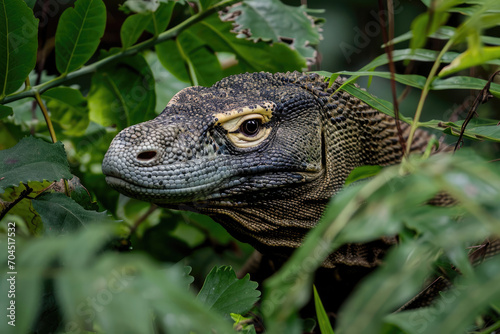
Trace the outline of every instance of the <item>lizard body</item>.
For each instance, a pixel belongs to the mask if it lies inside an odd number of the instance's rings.
[[[128,196],[152,202],[164,207],[200,212],[208,215],[221,224],[237,239],[249,243],[262,253],[284,258],[300,245],[307,232],[316,225],[331,197],[341,189],[349,173],[356,167],[364,165],[389,165],[398,163],[403,158],[394,119],[377,111],[358,99],[344,92],[335,92],[342,82],[340,78],[329,87],[327,81],[318,74],[290,73],[255,73],[230,76],[209,87],[189,87],[179,92],[156,119],[126,128],[115,137],[103,162],[103,170],[109,185]],[[375,267],[387,248],[395,242],[395,238],[389,237],[367,244],[346,245],[328,257],[323,264],[326,269],[340,265],[367,267]],[[431,136],[424,131],[418,130],[410,152],[423,152]],[[401,122],[404,139],[409,134],[409,126]]]

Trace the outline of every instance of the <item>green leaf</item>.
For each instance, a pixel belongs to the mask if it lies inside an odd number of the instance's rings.
[[[201,8],[200,8],[201,10],[199,11],[204,11],[209,8],[213,5],[217,3],[219,1],[215,0],[198,0],[199,4]]]
[[[0,49],[0,101],[4,96],[16,91],[23,83],[35,66],[38,46],[38,19],[35,18],[30,8],[21,0],[5,0],[0,2],[0,45],[3,45]]]
[[[140,54],[125,58],[101,69],[93,75],[88,99],[90,112],[90,120],[95,122],[104,126],[116,126],[117,130],[121,130],[129,126],[154,118],[156,115],[154,111],[156,98],[155,93],[155,83],[153,75],[147,63]],[[111,53],[116,52],[114,49]]]
[[[442,11],[434,11],[431,13],[427,12],[420,15],[415,19],[413,21],[411,27],[412,34],[412,38],[410,44],[410,49],[416,49],[420,48],[425,45],[428,35],[432,34],[448,20],[450,14]]]
[[[436,78],[432,83],[431,88],[433,90],[460,89],[465,89],[482,90],[486,86],[487,82],[486,80],[464,76],[455,76],[445,79]],[[489,92],[496,97],[500,98],[500,84],[493,82],[491,82]]]
[[[122,6],[128,9],[133,12],[138,13],[142,13],[153,12],[157,10],[160,5],[160,1],[156,0],[151,1],[149,0],[126,0],[123,4]]]
[[[28,137],[21,140],[17,145],[12,148],[0,151],[0,193],[3,193],[7,187],[18,186],[21,182],[25,183],[31,181],[56,181],[62,179],[68,179],[72,178],[63,145],[60,141],[54,144],[50,144],[40,139],[36,139],[32,137]]]
[[[215,82],[223,78],[222,69],[217,57],[212,50],[208,48],[205,41],[197,35],[188,30],[184,32],[178,37],[176,41],[167,41],[156,46],[156,51],[163,66],[181,80],[190,82],[195,85],[209,86]]]
[[[47,101],[47,106],[51,114],[51,120],[59,124],[64,131],[65,134],[71,136],[82,136],[89,124],[89,113],[86,100],[82,95],[80,91],[72,88],[60,86],[46,91],[41,97]]]
[[[353,84],[348,84],[340,88],[350,94],[360,99],[372,107],[389,116],[394,117],[394,113],[392,103],[376,97],[372,95],[366,91],[358,87]],[[400,114],[400,120],[404,121],[408,123],[412,121],[410,119]]]
[[[336,331],[346,333],[380,333],[381,329],[383,316],[410,299],[419,289],[426,276],[430,274],[433,259],[432,255],[436,250],[424,245],[402,245],[398,249],[391,252],[386,256],[386,265],[368,278],[366,282],[360,287],[342,308]],[[354,311],[357,307],[358,312]]]
[[[381,171],[383,167],[382,166],[374,165],[365,165],[367,166],[362,166],[358,167],[353,170],[352,171],[347,178],[344,186],[348,186],[350,184],[358,181],[364,179],[372,177],[376,175]]]
[[[81,228],[87,227],[89,224],[111,222],[110,217],[104,212],[99,212],[86,210],[79,205],[72,199],[61,193],[46,193],[33,200],[33,206],[42,218],[45,234],[50,235],[58,235],[71,233],[76,231]]]
[[[305,60],[297,51],[292,50],[283,43],[275,43],[271,45],[264,42],[254,42],[244,39],[237,38],[235,34],[231,33],[232,25],[228,22],[222,22],[216,14],[211,16],[180,34],[176,41],[168,41],[156,46],[159,59],[165,67],[180,80],[197,84],[208,86],[225,76],[236,73],[265,71],[270,72],[283,72],[297,70],[302,70],[306,67]],[[213,52],[227,52],[235,55],[237,61],[221,71],[221,66]]]
[[[250,281],[250,277],[248,274],[241,279],[237,279],[235,274],[231,267],[227,266],[222,266],[213,268],[206,278],[202,288],[198,294],[197,299],[204,303],[208,309],[212,309],[227,316],[231,313],[243,314],[252,308],[260,295],[260,291],[256,290],[258,283]]]
[[[456,76],[445,79],[436,78],[432,83],[430,87],[431,90],[465,89],[482,90],[487,83],[487,80],[464,76]],[[395,81],[405,85],[418,88],[423,89],[426,79],[425,77],[418,75],[413,75],[399,74],[395,73]],[[354,72],[348,71],[341,71],[334,74],[339,75],[349,75],[353,76],[347,80],[351,81],[352,78],[356,78],[360,76],[373,76],[387,79],[391,79],[391,72],[365,71],[358,71]],[[496,97],[500,97],[500,85],[493,82],[490,85],[490,92]],[[344,89],[345,82],[340,89]]]
[[[0,105],[0,120],[1,120],[13,114],[13,110],[12,107],[3,105]]]
[[[292,41],[291,46],[299,52],[302,56],[310,58],[314,56],[315,52],[313,47],[318,45],[320,40],[319,28],[307,15],[305,6],[298,7],[286,5],[278,0],[265,1],[259,0],[247,0],[236,6],[231,7],[229,11],[229,16],[239,12],[235,19],[236,26],[235,31],[240,33],[244,30],[249,30],[251,35],[249,38],[254,41],[264,40],[263,41],[279,42],[284,39]]]
[[[396,81],[409,86],[414,87],[421,89],[424,87],[426,79],[424,76],[417,75],[411,74],[399,74],[395,73],[395,79]],[[371,76],[380,77],[388,79],[391,79],[391,72],[365,71],[358,71],[354,72],[348,71],[340,71],[335,74],[345,75],[358,76]]]
[[[170,22],[174,6],[178,2],[172,1],[167,2],[169,3],[161,3],[157,10],[153,12],[152,16],[150,18],[150,23],[146,26],[146,30],[156,36],[165,30]]]
[[[122,48],[125,49],[135,44],[146,28],[146,27],[151,19],[151,14],[135,14],[128,17],[124,22],[121,28],[120,33],[121,40],[122,44]]]
[[[163,92],[160,94],[156,94],[156,114],[160,114],[164,109],[167,104],[173,96],[181,90],[189,86],[187,83],[177,79],[172,73],[166,70],[164,66],[160,63],[159,58],[155,52],[149,52],[145,54],[145,58],[149,65],[154,76],[156,90]]]
[[[496,60],[500,58],[500,46],[493,47],[481,47],[477,49],[472,49],[470,48],[461,54],[452,61],[449,65],[445,67],[439,72],[438,76],[443,77],[467,68],[484,64],[491,60]]]
[[[104,33],[106,22],[106,8],[102,0],[76,0],[74,8],[67,8],[60,17],[56,32],[55,41],[56,63],[57,69],[62,74],[66,74],[75,70],[81,67],[89,60],[96,50]]]
[[[314,298],[315,308],[319,326],[322,334],[334,334],[330,321],[324,308],[319,295],[315,286],[313,284]]]

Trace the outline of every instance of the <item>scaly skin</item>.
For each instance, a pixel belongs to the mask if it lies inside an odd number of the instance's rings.
[[[153,120],[132,126],[119,133],[113,141],[103,161],[103,170],[107,181],[112,187],[128,196],[155,203],[164,207],[195,211],[207,214],[222,225],[237,239],[251,244],[262,253],[285,258],[300,245],[305,234],[316,225],[330,198],[341,189],[349,173],[356,167],[363,165],[389,165],[398,163],[402,156],[394,119],[376,111],[358,99],[344,92],[333,93],[341,81],[335,81],[330,89],[322,76],[294,72],[273,74],[259,73],[237,75],[226,78],[210,87],[190,87],[179,92],[169,103],[161,114]],[[394,239],[387,238],[370,244],[360,245],[346,245],[324,261],[323,266],[330,269],[338,265],[374,267]],[[423,152],[430,137],[426,132],[418,130],[410,151]],[[401,123],[404,137],[408,136],[409,126]]]

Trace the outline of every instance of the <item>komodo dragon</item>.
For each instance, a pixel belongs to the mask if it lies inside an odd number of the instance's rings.
[[[174,96],[160,115],[152,120],[126,128],[115,137],[104,159],[102,168],[109,185],[128,196],[155,203],[159,206],[200,212],[208,215],[221,224],[238,240],[249,243],[262,253],[277,256],[286,257],[299,246],[306,233],[316,225],[331,197],[342,188],[347,177],[354,168],[363,165],[389,165],[398,163],[403,155],[398,139],[394,119],[373,109],[358,99],[344,92],[333,93],[341,83],[340,78],[329,88],[324,78],[318,74],[290,73],[255,73],[230,76],[209,87],[191,87],[184,89]],[[389,238],[366,245],[348,245],[329,256],[323,263],[323,267],[332,268],[339,264],[353,266],[374,267],[394,239]],[[425,151],[430,134],[418,130],[410,151],[419,152]],[[410,127],[402,122],[403,135],[407,136]]]
[[[347,177],[354,168],[364,165],[389,165],[398,163],[402,157],[402,151],[398,138],[394,119],[373,109],[363,102],[345,92],[335,92],[342,82],[340,78],[329,88],[324,78],[318,74],[290,73],[255,73],[230,76],[209,87],[188,87],[174,96],[160,115],[152,120],[126,128],[115,137],[104,159],[102,167],[107,182],[115,189],[130,197],[152,202],[163,207],[201,212],[208,215],[221,224],[238,240],[249,243],[262,253],[274,258],[286,259],[295,248],[299,247],[306,233],[316,225],[331,197],[342,188]],[[343,274],[352,272],[353,268],[358,268],[357,275],[368,272],[379,263],[386,250],[395,242],[396,238],[385,238],[366,244],[353,244],[344,246],[329,256],[323,263],[324,268],[344,268]],[[410,152],[421,152],[426,149],[430,134],[418,129]],[[336,298],[340,291],[349,291],[357,280],[346,279],[348,287],[336,288]],[[403,138],[407,138],[410,127],[402,122]]]

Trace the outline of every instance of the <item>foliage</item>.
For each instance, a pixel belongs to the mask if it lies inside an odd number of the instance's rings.
[[[0,205],[0,259],[4,282],[16,271],[16,327],[0,321],[0,332],[197,333],[255,333],[256,315],[262,315],[267,333],[299,333],[309,325],[297,313],[311,297],[313,273],[329,253],[346,243],[371,241],[384,236],[399,234],[400,244],[389,252],[383,265],[365,280],[342,307],[335,324],[335,333],[455,333],[471,331],[491,332],[500,326],[500,263],[488,260],[473,268],[466,249],[500,236],[500,169],[469,148],[444,156],[407,156],[400,166],[363,168],[353,171],[346,189],[334,197],[321,222],[282,269],[263,285],[263,298],[249,275],[239,279],[228,264],[240,267],[252,249],[234,241],[223,229],[204,216],[166,210],[110,192],[99,167],[112,138],[125,127],[153,118],[176,92],[187,85],[210,85],[227,75],[249,71],[301,71],[314,61],[322,20],[311,16],[314,11],[273,1],[125,1],[121,8],[127,15],[116,38],[120,45],[104,46],[102,40],[110,5],[100,0],[78,0],[64,10],[57,23],[53,44],[40,42],[39,58],[34,1],[6,0],[0,3],[0,44],[4,46],[0,52]],[[319,72],[333,79],[340,75],[349,76],[341,88],[382,112],[394,116],[394,104],[357,87],[355,81],[363,77],[389,79],[422,92],[415,110],[402,110],[399,119],[410,124],[412,132],[422,126],[455,137],[498,143],[500,139],[498,120],[483,118],[467,121],[440,119],[423,122],[421,115],[430,92],[476,90],[484,97],[500,97],[500,84],[466,74],[464,69],[481,67],[491,73],[499,64],[500,39],[486,33],[498,24],[498,0],[469,1],[422,1],[428,9],[415,17],[409,31],[385,43],[390,47],[409,44],[388,54],[382,54],[357,71]],[[422,290],[422,283],[445,270],[454,284],[434,305],[422,309],[391,313]],[[429,73],[395,73],[377,69],[392,62],[433,63]],[[443,191],[459,201],[452,208],[424,205]],[[314,290],[319,326],[323,333],[332,332],[319,296]],[[8,309],[10,284],[0,284],[0,309]],[[48,52],[42,48],[52,48],[55,54],[52,67],[44,68]],[[429,39],[444,42],[440,51],[427,49]],[[457,26],[447,26],[451,16],[459,17]]]

